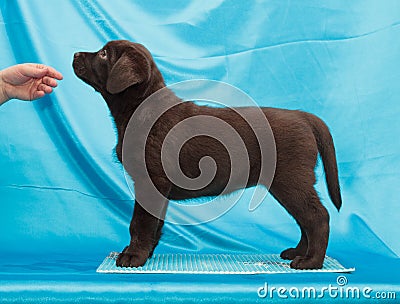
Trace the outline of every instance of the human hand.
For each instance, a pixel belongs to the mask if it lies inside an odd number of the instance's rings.
[[[57,80],[62,80],[63,76],[53,68],[42,64],[25,63],[12,66],[1,71],[0,72],[0,104],[1,104],[13,98],[24,100],[32,100],[40,98],[52,92],[53,88],[57,86]]]

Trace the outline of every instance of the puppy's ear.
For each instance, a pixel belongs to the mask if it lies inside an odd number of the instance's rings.
[[[148,78],[150,66],[147,59],[143,55],[138,58],[131,58],[128,53],[124,53],[117,61],[112,68],[107,80],[106,87],[107,91],[112,94],[116,94],[121,92],[131,86],[142,82]]]

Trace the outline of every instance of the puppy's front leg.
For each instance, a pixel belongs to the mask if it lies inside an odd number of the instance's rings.
[[[167,198],[167,192],[169,192],[169,185],[166,183],[157,182],[157,187],[163,192],[156,193],[146,185],[138,183],[135,183],[135,193],[136,197],[133,215],[130,225],[130,233],[131,239],[130,243],[117,258],[116,265],[120,267],[138,267],[144,265],[147,260],[152,254],[156,245],[157,245],[161,234],[159,230],[162,225],[165,215],[168,202]]]

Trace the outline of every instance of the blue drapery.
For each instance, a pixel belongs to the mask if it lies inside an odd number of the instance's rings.
[[[83,299],[87,297],[100,301],[132,299],[158,301],[172,299],[185,301],[210,299],[224,301],[257,300],[257,288],[267,281],[273,285],[295,286],[308,283],[319,287],[336,281],[336,275],[267,276],[222,278],[166,276],[98,276],[93,271],[109,251],[122,249],[129,241],[128,227],[133,203],[121,166],[114,158],[115,133],[110,115],[101,97],[74,75],[70,64],[75,51],[95,51],[109,40],[126,39],[144,44],[152,53],[167,83],[171,84],[187,79],[210,79],[224,81],[246,92],[260,105],[309,111],[323,118],[330,127],[336,146],[344,206],[338,214],[328,198],[321,165],[317,169],[317,188],[331,216],[331,235],[328,254],[357,269],[356,273],[348,276],[350,283],[375,286],[375,290],[397,290],[400,279],[398,224],[400,217],[398,186],[400,182],[400,145],[397,139],[400,128],[400,54],[400,3],[396,1],[223,1],[169,1],[165,3],[130,1],[72,1],[16,0],[0,2],[0,38],[1,48],[0,69],[22,62],[41,62],[53,66],[63,73],[64,79],[52,95],[31,103],[12,101],[0,107],[0,221],[1,233],[0,292],[5,300]],[[299,232],[294,220],[270,197],[253,213],[247,210],[250,193],[246,193],[231,211],[213,222],[196,226],[166,225],[158,252],[257,252],[276,253],[298,242]]]

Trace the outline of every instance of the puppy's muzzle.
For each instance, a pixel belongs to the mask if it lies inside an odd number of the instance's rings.
[[[73,66],[75,72],[78,76],[82,76],[86,71],[84,56],[84,54],[80,52],[74,53]]]

